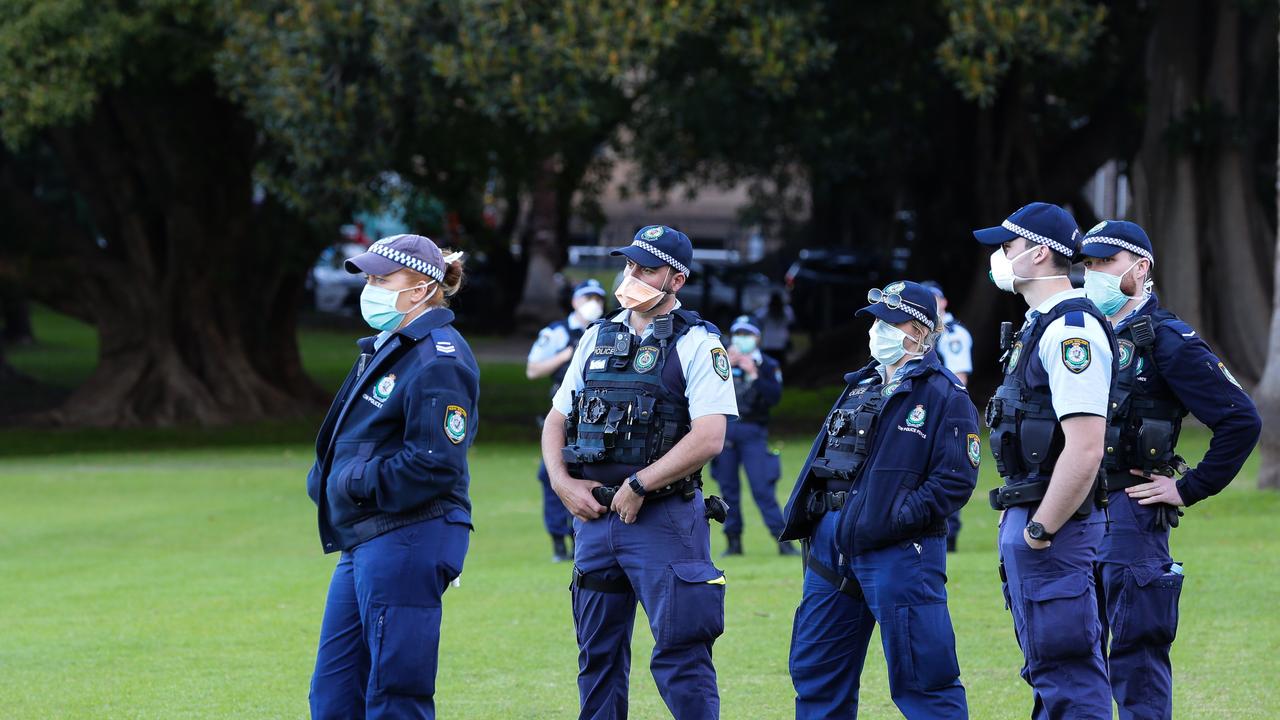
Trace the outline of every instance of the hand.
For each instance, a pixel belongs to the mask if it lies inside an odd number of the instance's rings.
[[[576,350],[576,345],[572,344],[560,350],[556,357],[556,360],[561,363],[566,363],[571,361]]]
[[[737,364],[743,370],[744,374],[750,378],[754,378],[758,373],[757,366],[753,358],[748,355],[740,355]]]
[[[1148,475],[1138,469],[1131,469],[1130,473],[1136,476],[1149,478],[1151,482],[1133,486],[1126,489],[1127,496],[1137,499],[1140,505],[1148,505],[1160,503],[1164,503],[1175,506],[1181,506],[1185,504],[1177,488],[1176,481],[1171,477],[1152,473]]]
[[[633,491],[627,483],[623,483],[616,492],[613,498],[611,509],[618,514],[625,524],[634,524],[644,500]]]
[[[1023,533],[1023,538],[1027,545],[1032,549],[1038,551],[1046,549],[1051,546],[1052,541],[1036,540],[1030,537],[1028,531],[1024,526]]]
[[[593,520],[607,514],[608,509],[598,503],[591,493],[591,489],[601,484],[597,482],[582,480],[566,475],[561,478],[551,478],[551,487],[571,514],[585,522]]]
[[[741,360],[745,356],[733,345],[731,343],[727,349],[727,356],[731,365],[738,366]]]

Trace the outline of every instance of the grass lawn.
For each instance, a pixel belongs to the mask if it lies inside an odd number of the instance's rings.
[[[309,457],[305,444],[262,447],[10,457],[0,461],[0,496],[5,498],[5,530],[0,535],[0,669],[0,706],[5,717],[280,718],[305,717],[307,687],[328,578],[335,558],[321,555],[315,535],[315,513],[302,488]],[[541,529],[533,445],[480,442],[472,456],[476,530],[460,588],[447,592],[438,698],[441,716],[467,718],[561,718],[574,716],[576,657],[566,585],[570,568],[548,563],[549,547]],[[1174,536],[1175,557],[1187,565],[1181,632],[1175,650],[1177,716],[1201,718],[1269,718],[1280,704],[1275,680],[1280,623],[1272,600],[1280,586],[1280,542],[1273,531],[1280,497],[1251,490],[1252,465],[1236,487],[1190,512]],[[791,620],[801,584],[797,561],[777,557],[753,507],[748,509],[747,556],[718,562],[729,578],[727,632],[715,646],[725,718],[787,718],[793,698],[786,663]],[[950,559],[950,592],[962,670],[974,718],[1025,718],[1030,694],[1017,675],[1019,656],[995,576],[995,516],[977,495],[966,511],[960,552]],[[646,719],[667,716],[646,669],[652,639],[641,621],[634,641],[632,716]],[[874,640],[863,677],[864,718],[894,717],[878,642]],[[782,443],[786,468],[797,469],[805,443]],[[1197,458],[1205,437],[1194,433],[1183,446]],[[987,467],[982,486],[995,481]]]

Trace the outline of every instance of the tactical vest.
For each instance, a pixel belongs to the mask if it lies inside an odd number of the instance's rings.
[[[1155,336],[1159,327],[1176,316],[1158,307],[1153,313],[1139,317],[1117,332],[1118,350],[1118,368],[1103,463],[1108,474],[1120,473],[1128,483],[1128,470],[1134,468],[1150,471],[1175,466],[1175,449],[1182,422],[1188,411],[1160,376],[1154,361]]]
[[[746,383],[742,369],[734,366],[732,373],[739,414],[738,421],[767,426],[769,421],[770,409],[765,403],[761,402],[757,393],[750,392],[754,383]],[[764,373],[764,361],[757,364],[758,372]]]
[[[685,381],[676,349],[677,341],[695,325],[704,324],[696,313],[679,309],[653,320],[649,336],[637,337],[625,323],[601,320],[594,350],[584,361],[584,388],[573,396],[571,412],[566,419],[566,446],[562,453],[574,476],[619,486],[629,475],[651,464],[677,444],[690,430],[689,406],[685,393]]]
[[[871,382],[855,386],[844,395],[835,409],[827,416],[824,426],[826,434],[821,449],[811,465],[812,475],[826,480],[828,491],[848,490],[870,453],[880,412],[885,400],[882,390],[883,386],[877,377]]]
[[[569,343],[566,347],[576,347],[585,331],[585,328],[572,328],[567,321],[561,320],[551,323],[548,327],[552,329],[562,327],[568,333],[569,339]],[[562,384],[570,364],[572,360],[570,359],[558,367],[551,375],[552,384],[551,389],[551,396],[554,397]]]
[[[1053,406],[1048,380],[1048,369],[1038,366],[1038,345],[1044,332],[1052,322],[1072,312],[1081,312],[1096,318],[1108,336],[1112,352],[1112,378],[1116,376],[1117,344],[1109,323],[1092,302],[1084,298],[1070,298],[1059,303],[1047,313],[1036,316],[1025,324],[1015,343],[1002,357],[1005,378],[986,408],[986,423],[991,430],[990,445],[999,473],[1008,486],[1049,479],[1064,444],[1062,429]]]

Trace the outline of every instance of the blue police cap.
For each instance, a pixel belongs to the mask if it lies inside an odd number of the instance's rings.
[[[735,320],[730,329],[731,334],[735,334],[741,332],[747,332],[759,336],[762,334],[759,328],[753,322],[749,315],[742,315]]]
[[[1012,214],[999,226],[972,231],[975,237],[983,245],[997,246],[1021,236],[1033,243],[1043,245],[1063,256],[1073,258],[1077,252],[1080,233],[1075,220],[1065,209],[1049,203],[1035,202],[1023,207]]]
[[[1091,229],[1082,239],[1081,255],[1091,257],[1111,257],[1121,250],[1127,250],[1134,254],[1147,259],[1154,265],[1153,248],[1145,231],[1138,224],[1128,221],[1104,220]]]
[[[344,264],[346,270],[353,274],[364,273],[372,275],[388,275],[403,268],[407,268],[428,276],[439,282],[443,282],[445,274],[445,262],[441,251],[437,245],[427,237],[411,234],[401,234],[383,238],[372,244],[366,252],[346,260]]]
[[[651,225],[643,228],[636,233],[631,245],[612,251],[611,255],[623,255],[640,266],[652,268],[666,265],[689,277],[693,251],[692,245],[688,236],[679,231],[664,225]]]
[[[922,284],[909,281],[896,281],[888,284],[881,290],[872,290],[869,294],[869,305],[858,310],[855,315],[869,314],[890,324],[896,324],[913,320],[923,323],[931,332],[937,328],[937,307],[934,294]],[[878,292],[882,295],[878,300],[872,301],[870,296]],[[895,301],[891,296],[896,296],[900,299]]]
[[[929,290],[936,298],[945,299],[945,295],[939,283],[931,280],[929,281],[925,281],[919,284]]]
[[[602,297],[606,296],[604,289],[598,281],[593,278],[579,283],[575,286],[572,297],[575,301],[580,297],[586,295],[596,295]]]

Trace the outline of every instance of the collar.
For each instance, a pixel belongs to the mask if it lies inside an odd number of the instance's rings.
[[[936,371],[941,367],[937,352],[932,350],[922,357],[911,360],[904,364],[895,374],[893,380],[902,381],[908,378]],[[885,367],[872,360],[869,364],[857,371],[844,375],[845,383],[851,385],[864,378],[870,373],[878,377],[882,383],[887,381],[884,373]]]
[[[433,330],[450,323],[454,317],[453,312],[446,308],[434,307],[429,309],[405,327],[398,330],[381,332],[372,341],[374,350],[379,349],[393,336],[398,334],[415,342],[422,340]]]
[[[629,321],[632,311],[625,309],[613,317],[613,321],[622,323],[630,330],[632,334],[638,334],[635,329],[631,326]],[[680,308],[682,305],[680,300],[676,298],[675,303],[668,314]],[[646,329],[645,334],[649,334],[652,324]]]
[[[1033,313],[1037,313],[1043,315],[1047,313],[1051,310],[1058,304],[1069,299],[1086,297],[1084,289],[1073,289],[1062,291],[1049,297],[1035,308],[1029,309],[1025,314],[1028,321],[1031,321]]]
[[[566,323],[570,329],[577,330],[585,329],[589,324],[579,318],[576,312],[571,312],[567,318]]]
[[[1149,314],[1155,310],[1159,303],[1154,291],[1148,295],[1146,300],[1123,318],[1116,322],[1115,329],[1118,330],[1129,323],[1142,315]]]

